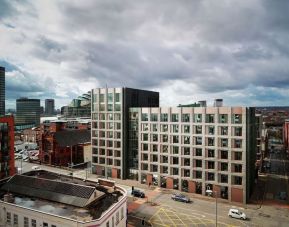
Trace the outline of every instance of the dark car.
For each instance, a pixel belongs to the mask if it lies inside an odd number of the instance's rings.
[[[145,196],[144,192],[143,192],[139,190],[135,189],[133,190],[132,190],[131,194],[136,197],[145,198]]]
[[[171,197],[173,200],[187,203],[190,203],[190,198],[182,194],[173,194]]]

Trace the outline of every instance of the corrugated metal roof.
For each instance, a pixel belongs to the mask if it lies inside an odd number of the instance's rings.
[[[90,186],[80,185],[56,181],[28,176],[20,175],[15,175],[3,186],[2,186],[1,190],[5,190],[12,193],[24,195],[48,200],[66,204],[75,206],[79,207],[83,207],[87,206],[90,199],[95,191],[97,196],[94,198],[96,199],[104,195],[104,193],[97,190],[93,187]]]

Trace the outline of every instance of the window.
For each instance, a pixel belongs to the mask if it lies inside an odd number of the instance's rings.
[[[220,114],[219,117],[219,123],[225,124],[223,123],[228,123],[228,115],[226,114]]]
[[[107,99],[109,103],[113,102],[113,93],[108,93],[107,95]]]
[[[196,148],[195,152],[195,156],[202,156],[202,149],[200,148]]]
[[[168,163],[168,156],[162,156],[162,163]]]
[[[14,225],[18,225],[18,216],[19,215],[15,214],[13,216],[13,223]]]
[[[120,111],[121,109],[121,105],[119,104],[115,104],[115,111]]]
[[[31,219],[31,225],[32,227],[36,227],[37,225],[36,220],[35,219]]]
[[[190,122],[190,115],[188,114],[182,114],[182,122]]]
[[[154,152],[158,152],[158,145],[157,144],[153,144],[152,147],[152,151]]]
[[[162,153],[168,153],[168,146],[167,145],[163,145],[162,148]]]
[[[28,217],[24,217],[24,227],[29,227],[29,221]],[[45,226],[43,222],[43,227],[48,227],[48,225],[46,222],[47,225]]]
[[[235,124],[241,124],[242,122],[242,115],[240,114],[233,114],[232,119],[232,123]]]
[[[207,138],[207,145],[210,146],[214,146],[214,138],[209,138],[211,137]]]
[[[228,139],[221,139],[221,147],[228,147]]]
[[[242,165],[240,164],[234,164],[234,172],[241,173],[242,171]]]
[[[209,149],[208,152],[208,157],[212,158],[215,157],[215,150],[213,150]]]
[[[172,125],[172,132],[174,133],[178,133],[179,131],[179,125]]]
[[[226,126],[222,126],[221,128],[220,126],[220,131],[221,135],[228,135],[228,127]]]
[[[173,143],[179,143],[179,136],[174,136],[172,137],[173,139]]]
[[[161,128],[162,132],[168,132],[168,125],[162,125]]]
[[[160,121],[163,122],[167,122],[168,120],[168,114],[163,113],[163,114],[160,115]]]
[[[148,141],[148,134],[143,134],[143,141]]]
[[[202,167],[202,160],[195,160],[195,166],[198,167]]]
[[[144,161],[148,161],[148,154],[142,154],[142,160]]]
[[[107,111],[113,111],[113,104],[108,104],[107,107]]]
[[[115,93],[115,102],[120,102],[120,93]]]
[[[186,155],[190,155],[190,147],[185,147],[183,148],[184,152],[183,154]]]
[[[172,175],[179,175],[179,169],[177,168],[172,168]]]
[[[190,170],[186,169],[184,169],[184,177],[190,177]]]
[[[100,104],[100,111],[105,111],[105,104]]]
[[[221,163],[221,171],[228,171],[228,163]]]
[[[142,121],[148,121],[148,114],[146,113],[142,113],[141,117],[142,116],[141,120],[142,118]]]
[[[117,113],[115,114],[114,115],[115,120],[121,120],[121,114]]]
[[[102,104],[104,101],[104,94],[100,94],[99,96],[99,100]]]
[[[179,115],[177,114],[172,114],[171,117],[171,121],[174,122],[178,122],[179,120]]]
[[[228,175],[221,174],[221,183],[228,183]]]
[[[242,185],[242,177],[238,176],[233,176],[233,184],[238,185]]]
[[[173,146],[172,149],[172,154],[179,154],[179,147],[175,146]]]
[[[190,133],[190,126],[188,125],[184,125],[183,128],[183,132],[186,133]]]
[[[51,227],[58,227],[55,225],[51,225]]]
[[[179,158],[177,157],[173,157],[172,160],[172,164],[174,165],[178,165],[179,163]]]
[[[152,124],[152,131],[157,132],[158,130],[158,125],[156,124]]]
[[[147,123],[146,124],[142,124],[142,130],[144,131],[148,131],[149,129],[149,127]]]
[[[206,114],[206,123],[214,123],[214,116],[215,118],[214,114]]]
[[[206,178],[210,181],[214,181],[215,179],[215,173],[209,172],[208,171],[207,177],[209,178]]]
[[[202,121],[202,114],[194,114],[194,122],[197,123],[201,123]]]
[[[221,155],[221,159],[228,159],[228,151],[224,150],[222,150],[220,151]]]
[[[106,227],[109,227],[109,220],[106,224]]]
[[[143,144],[143,151],[148,151],[148,144]]]
[[[158,162],[158,155],[152,155],[152,162]]]
[[[195,178],[197,179],[201,179],[202,177],[202,171],[195,171]]]
[[[235,139],[234,142],[234,148],[241,148],[242,146],[242,140],[240,139]]]
[[[214,169],[215,167],[215,162],[211,161],[208,161],[208,169]]]
[[[168,135],[162,135],[162,142],[166,143],[167,141],[168,143]]]
[[[184,136],[184,142],[183,140],[184,144],[190,144],[190,136]]]
[[[167,174],[168,174],[168,167],[166,166],[162,166],[162,173]]]
[[[184,160],[184,166],[190,166],[190,159],[186,158]]]
[[[158,114],[153,113],[153,114],[150,115],[150,120],[155,122],[158,121]]]
[[[196,137],[195,140],[195,144],[198,145],[202,145],[202,137]]]
[[[234,160],[242,160],[242,152],[235,152],[234,155]]]
[[[242,127],[234,127],[234,136],[242,136]]]
[[[202,134],[202,127],[200,124],[199,126],[195,126],[195,134]]]
[[[153,134],[152,136],[152,140],[153,142],[157,142],[158,140],[158,134]]]
[[[12,213],[8,212],[6,214],[6,220],[7,224],[11,224],[11,214]]]
[[[208,126],[208,134],[210,135],[214,135],[215,133],[215,127],[213,126]]]

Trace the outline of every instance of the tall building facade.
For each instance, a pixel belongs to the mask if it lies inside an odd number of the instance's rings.
[[[15,174],[14,151],[14,117],[12,116],[7,116],[3,117],[0,117],[0,168],[0,179],[2,179],[11,176]]]
[[[40,99],[35,99],[21,98],[16,100],[16,119],[15,124],[18,125],[26,125],[30,124],[35,126],[39,126],[40,124]]]
[[[6,115],[5,114],[5,68],[0,66],[0,116]]]
[[[55,111],[55,103],[54,99],[45,99],[45,114],[48,115],[54,115]]]
[[[176,189],[188,192],[197,193],[205,195],[207,190],[215,191],[219,197],[237,202],[246,202],[250,195],[252,189],[249,187],[253,184],[254,178],[254,166],[256,142],[254,128],[254,108],[236,107],[200,107],[190,108],[185,107],[181,108],[140,108],[137,110],[138,120],[138,135],[139,181],[143,183],[155,185],[171,189]]]
[[[92,171],[97,174],[103,176],[123,179],[128,177],[128,160],[132,155],[129,149],[128,143],[129,139],[129,108],[134,107],[159,107],[159,93],[150,91],[127,88],[98,88],[92,90],[91,96],[92,104],[92,128],[91,132],[92,140]]]

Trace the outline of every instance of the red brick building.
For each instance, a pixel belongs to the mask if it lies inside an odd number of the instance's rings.
[[[31,129],[25,129],[23,132],[23,141],[26,142],[30,142],[37,143],[39,145],[40,138],[41,134],[41,130],[40,127],[35,127]]]
[[[85,129],[78,130],[68,130],[65,126],[65,122],[54,122],[50,123],[49,127],[46,125],[42,127],[40,144],[39,148],[40,154],[40,160],[44,163],[50,164],[52,165],[67,166],[71,163],[76,164],[84,162],[84,157],[83,153],[84,147],[90,145],[91,141],[91,135],[90,131]]]
[[[285,150],[287,153],[288,155],[289,149],[289,120],[285,120],[285,122],[283,126],[283,132],[284,140],[284,144]]]
[[[0,117],[0,163],[1,167],[0,172],[0,179],[2,179],[11,176],[15,174],[15,170],[14,151],[14,117],[12,116],[3,116],[5,117]]]

